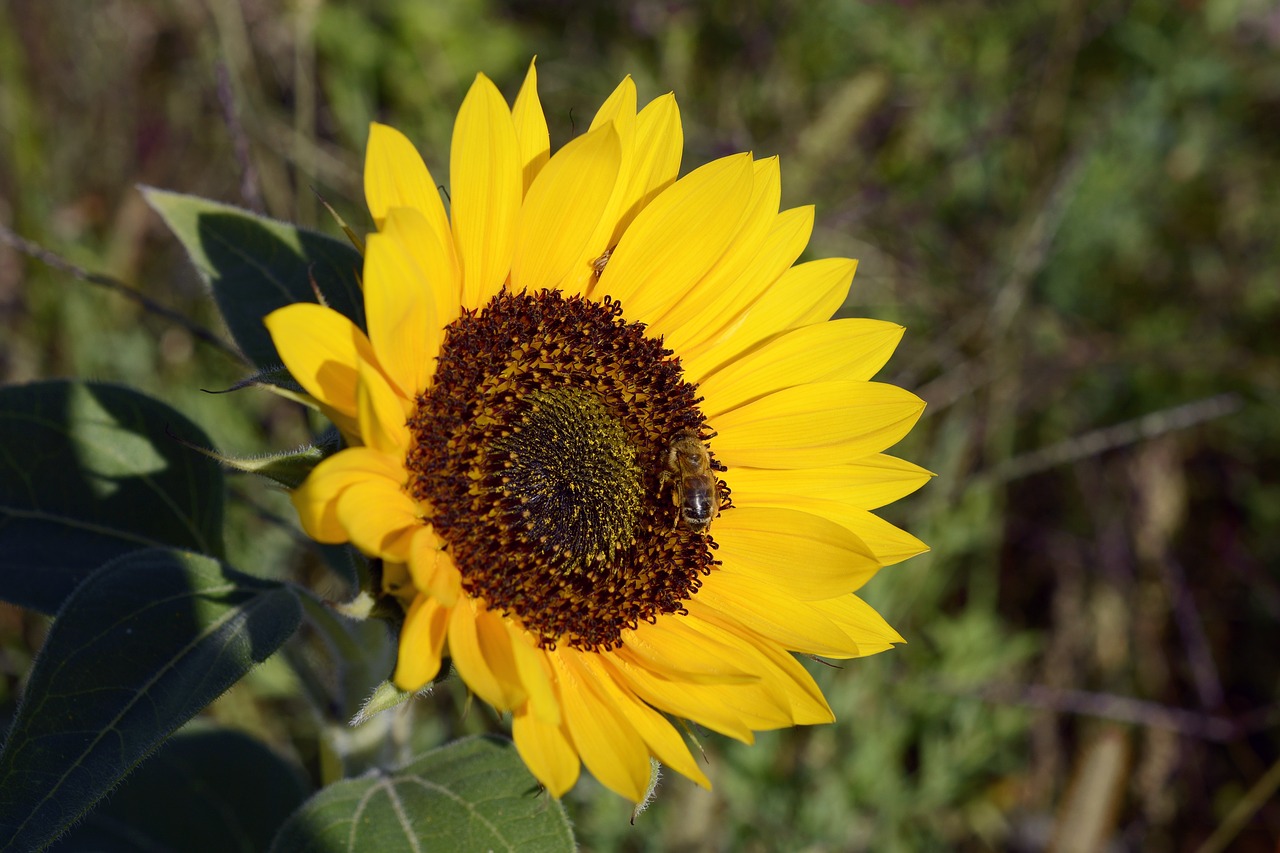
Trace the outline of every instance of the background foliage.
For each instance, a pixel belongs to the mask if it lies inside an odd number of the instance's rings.
[[[625,72],[647,98],[675,89],[686,127],[686,167],[738,149],[782,156],[784,206],[817,202],[819,224],[808,256],[856,256],[862,261],[845,313],[902,321],[909,333],[883,378],[919,391],[931,407],[900,453],[940,473],[931,486],[886,514],[932,544],[934,552],[883,572],[866,592],[910,645],[836,670],[813,666],[841,720],[834,726],[762,735],[751,749],[706,735],[711,794],[672,777],[633,827],[627,805],[586,780],[567,799],[580,842],[590,850],[1029,848],[1109,839],[1120,848],[1273,850],[1280,831],[1276,686],[1280,677],[1280,489],[1275,410],[1280,398],[1280,60],[1280,11],[1268,0],[1141,0],[863,3],[469,0],[457,3],[228,0],[47,2],[0,4],[0,224],[203,323],[217,322],[195,271],[134,186],[142,183],[245,205],[341,236],[315,198],[321,194],[360,232],[368,228],[359,179],[368,120],[387,120],[415,138],[437,176],[445,174],[451,119],[476,70],[486,72],[512,97],[534,53],[555,146],[573,136]],[[309,428],[297,409],[261,391],[209,396],[244,377],[244,366],[136,302],[30,259],[0,241],[0,382],[71,376],[126,382],[158,396],[206,428],[216,446],[241,454],[297,446]],[[211,706],[209,717],[265,740],[320,782],[382,750],[403,760],[452,736],[501,728],[453,684],[373,734],[336,744],[304,701],[333,676],[322,647],[304,635],[285,649],[293,667],[267,665]],[[268,566],[275,578],[333,578],[296,535],[280,493],[236,477],[226,552],[232,566]],[[49,626],[46,616],[0,607],[0,713],[11,719],[20,681]],[[385,665],[385,637],[359,640]]]

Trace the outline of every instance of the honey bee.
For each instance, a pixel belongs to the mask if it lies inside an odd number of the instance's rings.
[[[667,468],[662,475],[662,482],[673,482],[673,502],[679,511],[674,527],[682,520],[694,533],[704,533],[719,513],[721,497],[717,478],[711,467],[710,455],[703,441],[691,430],[682,430],[671,439],[667,454]]]

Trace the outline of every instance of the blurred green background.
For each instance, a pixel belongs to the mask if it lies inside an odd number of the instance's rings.
[[[628,72],[645,100],[675,90],[686,130],[685,169],[739,149],[782,157],[784,207],[816,202],[818,223],[807,257],[852,256],[862,261],[844,313],[899,321],[909,334],[881,378],[917,390],[930,406],[898,453],[940,474],[926,489],[884,513],[931,544],[933,552],[883,571],[865,592],[910,643],[878,657],[815,671],[840,719],[834,726],[763,734],[751,748],[703,735],[713,793],[672,777],[632,826],[629,806],[586,779],[566,799],[584,850],[629,850],[1206,849],[1275,850],[1279,835],[1280,487],[1276,408],[1280,395],[1280,11],[1272,0],[1072,0],[989,3],[634,0],[630,3],[197,0],[9,0],[0,4],[0,223],[82,266],[135,285],[151,298],[215,328],[218,321],[182,251],[134,190],[141,183],[232,201],[338,235],[316,192],[361,232],[370,228],[359,183],[368,121],[392,122],[416,141],[438,178],[446,172],[452,117],[476,71],[484,71],[512,98],[534,53],[554,147],[584,130],[598,104]],[[308,425],[294,408],[257,391],[209,395],[241,378],[239,365],[132,301],[41,264],[0,240],[0,382],[70,375],[127,382],[157,395],[206,426],[221,447],[247,453],[304,442]],[[287,677],[265,675],[236,688],[210,710],[221,722],[251,730],[319,775],[327,771],[314,720]],[[282,496],[239,478],[231,561],[246,570],[293,576],[315,563],[297,544]],[[0,611],[0,709],[9,715],[45,621],[8,607]],[[453,691],[418,709],[415,744],[500,725]],[[242,133],[224,115],[230,99]]]

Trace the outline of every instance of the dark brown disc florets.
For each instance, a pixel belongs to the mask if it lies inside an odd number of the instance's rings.
[[[673,523],[671,498],[661,493],[670,438],[684,431],[704,431],[695,386],[683,380],[679,361],[638,323],[627,323],[617,302],[563,296],[555,291],[515,294],[503,291],[479,311],[466,313],[448,327],[432,388],[421,395],[409,425],[415,439],[407,460],[412,495],[430,505],[430,521],[447,544],[468,594],[483,599],[490,608],[518,617],[549,648],[561,642],[584,649],[616,648],[622,630],[665,613],[680,612],[713,564],[711,539]]]

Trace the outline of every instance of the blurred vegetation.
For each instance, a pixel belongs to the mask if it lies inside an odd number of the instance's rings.
[[[627,805],[586,779],[568,799],[585,850],[735,850],[1088,849],[1274,849],[1280,828],[1276,783],[1280,621],[1280,487],[1276,413],[1280,385],[1280,9],[1267,0],[1073,0],[988,3],[635,0],[627,4],[476,0],[455,3],[229,0],[48,0],[0,3],[0,223],[85,267],[134,284],[154,300],[216,327],[195,274],[133,187],[140,182],[248,205],[338,234],[315,197],[320,194],[360,231],[368,227],[359,180],[368,121],[388,120],[416,139],[436,177],[444,176],[453,115],[475,72],[484,70],[512,98],[534,53],[555,146],[584,129],[599,101],[629,72],[646,99],[675,89],[686,128],[686,168],[735,150],[782,156],[785,206],[816,202],[818,225],[808,255],[861,258],[845,313],[902,321],[909,333],[883,378],[919,391],[931,407],[899,452],[940,474],[928,488],[885,514],[932,544],[932,553],[884,571],[865,592],[911,642],[901,649],[836,669],[812,665],[841,721],[833,726],[764,734],[752,748],[703,735],[713,793],[669,777],[651,809],[631,823]],[[219,445],[243,453],[303,442],[308,426],[295,409],[261,394],[207,395],[240,379],[239,365],[131,301],[47,267],[0,243],[0,382],[69,375],[124,381],[156,394],[206,426]],[[298,755],[317,776],[332,771],[285,667],[269,667],[215,705],[212,713]],[[280,496],[245,480],[232,562],[306,571]],[[10,712],[43,621],[8,608],[0,612],[0,702]],[[446,690],[418,713],[418,744],[497,723]],[[249,144],[238,158],[229,102]]]

